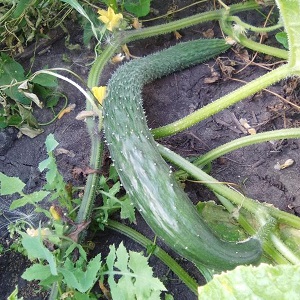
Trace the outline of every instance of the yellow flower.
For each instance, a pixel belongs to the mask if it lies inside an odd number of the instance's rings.
[[[106,26],[106,27],[109,31],[113,31],[116,28],[118,28],[120,22],[123,18],[123,16],[121,13],[115,14],[114,10],[110,7],[108,7],[108,10],[99,9],[97,14],[101,15],[97,18],[102,21]]]
[[[60,212],[56,209],[56,207],[52,205],[49,210],[54,220],[59,221],[61,218]]]
[[[93,87],[92,90],[94,96],[98,101],[101,105],[106,95],[106,86],[101,86],[99,87]]]

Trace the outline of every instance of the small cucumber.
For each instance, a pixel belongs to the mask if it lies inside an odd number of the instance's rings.
[[[142,88],[145,83],[173,72],[196,64],[213,57],[227,50],[230,46],[220,39],[212,39],[210,40],[198,40],[179,44],[170,48],[143,58],[133,60],[120,67],[112,76],[108,85],[108,93],[104,103],[104,122],[105,134],[110,153],[124,187],[135,205],[155,234],[180,255],[198,265],[204,265],[212,269],[219,270],[233,269],[236,265],[255,263],[260,259],[262,251],[260,243],[257,239],[251,239],[238,243],[231,243],[218,239],[202,219],[189,199],[175,179],[169,167],[158,152],[153,138],[146,122],[146,118],[142,106]]]

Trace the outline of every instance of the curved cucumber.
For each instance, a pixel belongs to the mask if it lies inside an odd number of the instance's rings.
[[[113,160],[126,191],[148,224],[157,236],[183,257],[197,264],[201,264],[213,269],[222,270],[231,269],[240,264],[248,264],[258,261],[262,252],[260,242],[254,238],[240,243],[231,243],[223,241],[216,237],[199,215],[190,200],[176,181],[168,166],[161,156],[156,148],[154,140],[148,128],[142,106],[141,90],[144,84],[155,79],[206,60],[226,51],[229,47],[223,40],[213,39],[211,40],[198,40],[179,44],[170,48],[143,58],[134,60],[121,66],[112,76],[108,85],[108,93],[104,103],[104,126],[107,143]]]

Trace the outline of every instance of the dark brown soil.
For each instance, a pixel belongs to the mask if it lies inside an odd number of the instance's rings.
[[[259,54],[255,60],[256,64],[247,65],[245,58],[252,58],[253,52],[236,48],[227,52],[218,60],[213,60],[181,72],[173,74],[147,85],[144,89],[144,105],[148,118],[149,127],[153,128],[179,119],[235,89],[243,84],[235,80],[249,81],[267,72],[258,64],[275,62],[275,60]],[[211,175],[222,181],[235,183],[240,186],[245,194],[252,198],[270,203],[283,210],[295,213],[289,208],[300,206],[299,179],[300,164],[299,141],[289,140],[273,143],[264,143],[235,151],[214,162]],[[74,167],[86,168],[89,164],[90,140],[83,121],[76,121],[75,116],[85,108],[85,99],[76,89],[64,82],[60,82],[60,89],[68,96],[69,102],[76,104],[76,109],[59,120],[44,128],[44,133],[33,139],[24,136],[18,140],[13,131],[4,131],[4,139],[8,146],[0,154],[0,171],[10,176],[19,176],[26,184],[26,191],[30,192],[42,186],[45,181],[43,175],[38,172],[38,163],[47,157],[44,143],[48,133],[53,133],[60,147],[74,152],[76,156],[58,155],[57,161],[66,181],[72,182],[76,186],[84,185],[84,180],[73,179],[72,171]],[[224,143],[245,135],[237,125],[236,119],[245,118],[258,132],[295,126],[299,123],[300,114],[275,96],[264,91],[229,108],[182,133],[161,141],[165,145],[186,157],[197,156]],[[83,48],[79,51],[70,51],[65,47],[64,40],[60,39],[45,53],[36,57],[32,70],[37,70],[44,67],[66,67],[86,79],[90,68],[87,63],[91,61],[93,52]],[[29,264],[22,256],[11,252],[0,255],[0,265],[1,299],[5,299],[18,284],[23,299],[46,299],[46,295],[33,293],[37,286],[26,282],[19,277]],[[175,299],[197,299],[162,263],[152,256],[149,263],[154,267],[156,275],[165,279],[166,286]],[[173,33],[162,36],[129,44],[132,55],[141,56],[165,48],[177,42]],[[106,231],[98,234],[93,240],[99,251],[106,253],[109,245],[113,243],[118,244],[122,240],[130,250],[144,250],[130,240],[114,232]],[[217,37],[219,33],[217,22],[200,25],[180,31],[184,41],[203,37],[207,29],[212,29]],[[200,184],[187,184],[187,190],[193,201],[208,200],[212,197]],[[297,103],[298,90],[294,88],[288,95],[286,87],[293,84],[289,81],[276,84],[270,90]],[[153,1],[152,7],[159,11],[159,15],[163,15],[174,1]],[[199,12],[208,8],[203,5],[179,12],[174,18],[179,18]],[[277,162],[282,163],[290,157],[296,163],[291,167],[280,171],[273,168]],[[135,228],[153,239],[153,235],[139,216]],[[0,227],[1,242],[5,247],[9,240],[5,227],[7,220],[3,219]],[[177,260],[201,283],[203,281],[194,268],[182,259]],[[50,115],[37,108],[35,112],[40,122],[49,121]],[[230,77],[220,67],[220,62],[227,66],[233,66],[234,70]],[[81,42],[81,33],[76,26],[72,43]],[[101,81],[106,82],[115,66],[110,66]],[[175,1],[179,7],[184,7],[194,1]],[[219,77],[211,83],[205,83],[207,79],[211,79],[215,74]],[[10,205],[3,200],[1,206],[3,211]],[[63,54],[71,59],[70,64],[63,61]],[[24,64],[28,66],[29,62],[25,60]]]

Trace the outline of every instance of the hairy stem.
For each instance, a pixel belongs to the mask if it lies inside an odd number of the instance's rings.
[[[157,143],[157,147],[162,156],[182,169],[188,173],[193,177],[200,181],[211,190],[221,195],[237,205],[242,207],[254,214],[257,214],[257,210],[259,209],[268,213],[273,217],[279,222],[289,225],[298,229],[300,229],[300,218],[275,208],[266,206],[243,195],[233,190],[221,183],[217,180],[200,169],[179,155],[168,149],[164,147]]]
[[[234,17],[228,17],[228,19],[224,18],[220,20],[220,25],[223,32],[245,47],[254,51],[262,53],[287,60],[288,58],[288,51],[259,43],[247,38],[244,34],[235,31],[230,22],[229,21]]]
[[[247,23],[243,22],[239,17],[235,16],[231,16],[226,20],[234,22],[243,28],[243,29],[248,30],[259,33],[267,32],[271,32],[283,27],[283,24],[278,23],[278,24],[272,26],[266,27],[257,27]]]
[[[300,128],[290,128],[288,129],[284,129],[260,133],[243,137],[237,139],[222,145],[206,153],[197,159],[192,163],[197,166],[206,165],[207,163],[212,161],[226,154],[238,149],[248,146],[261,143],[268,141],[284,139],[293,139],[300,138]]]
[[[152,130],[152,134],[153,134],[155,138],[160,138],[172,135],[182,131],[215,114],[234,104],[279,81],[280,80],[290,76],[291,71],[288,65],[284,65],[248,83],[234,91],[203,107],[183,118],[172,123]]]

